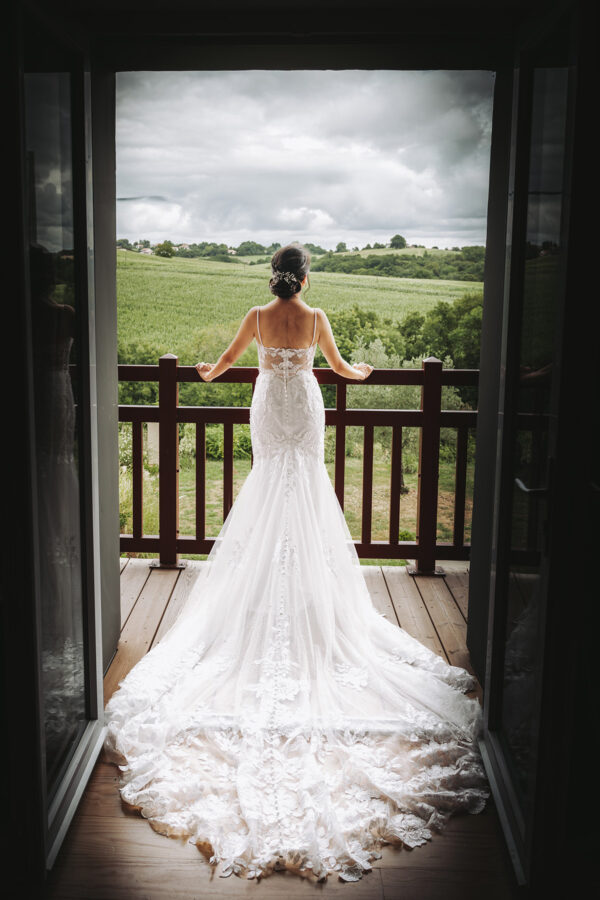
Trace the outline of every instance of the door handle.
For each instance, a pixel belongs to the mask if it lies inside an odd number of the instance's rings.
[[[515,478],[515,483],[519,490],[529,495],[533,496],[544,497],[548,495],[548,487],[539,487],[533,488],[527,487],[523,481],[519,478]]]

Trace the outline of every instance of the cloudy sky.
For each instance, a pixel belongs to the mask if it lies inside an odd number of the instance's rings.
[[[182,242],[213,240],[235,246],[247,238],[266,244],[296,240],[314,242],[331,249],[341,240],[350,247],[385,241],[398,232],[411,243],[445,247],[485,242],[493,74],[488,72],[314,71],[251,71],[119,73],[117,80],[117,237]]]

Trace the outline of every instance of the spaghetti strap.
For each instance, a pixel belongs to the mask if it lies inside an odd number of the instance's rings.
[[[262,339],[260,334],[259,321],[259,307],[257,307],[257,331],[259,343],[262,345]]]
[[[317,315],[317,311],[315,308],[314,315],[314,321],[313,336],[312,341],[310,347],[314,344],[316,333]]]

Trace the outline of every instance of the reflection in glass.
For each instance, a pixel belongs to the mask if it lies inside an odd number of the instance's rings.
[[[37,494],[39,528],[42,680],[48,790],[50,798],[75,748],[86,720],[85,679],[82,602],[82,575],[78,427],[74,389],[78,380],[75,355],[77,348],[77,319],[74,274],[74,231],[72,186],[70,74],[66,73],[33,73],[25,75],[26,141],[29,197],[31,310],[33,343]]]
[[[511,553],[507,592],[507,610],[502,709],[503,737],[507,748],[506,758],[513,771],[514,784],[524,800],[531,788],[530,775],[535,754],[537,728],[535,715],[542,657],[543,598],[541,594],[541,566],[547,513],[548,453],[549,421],[556,318],[555,312],[559,289],[560,240],[567,99],[567,68],[534,69],[533,83],[524,280],[522,287],[522,300],[519,371],[514,375],[518,380],[515,399],[516,424],[513,451],[513,489],[510,534]]]

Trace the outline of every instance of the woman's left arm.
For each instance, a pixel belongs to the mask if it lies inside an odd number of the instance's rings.
[[[208,382],[213,380],[232,366],[249,345],[255,335],[256,321],[256,307],[252,307],[242,321],[235,337],[229,346],[221,355],[215,364],[198,363],[195,367],[202,379]]]

